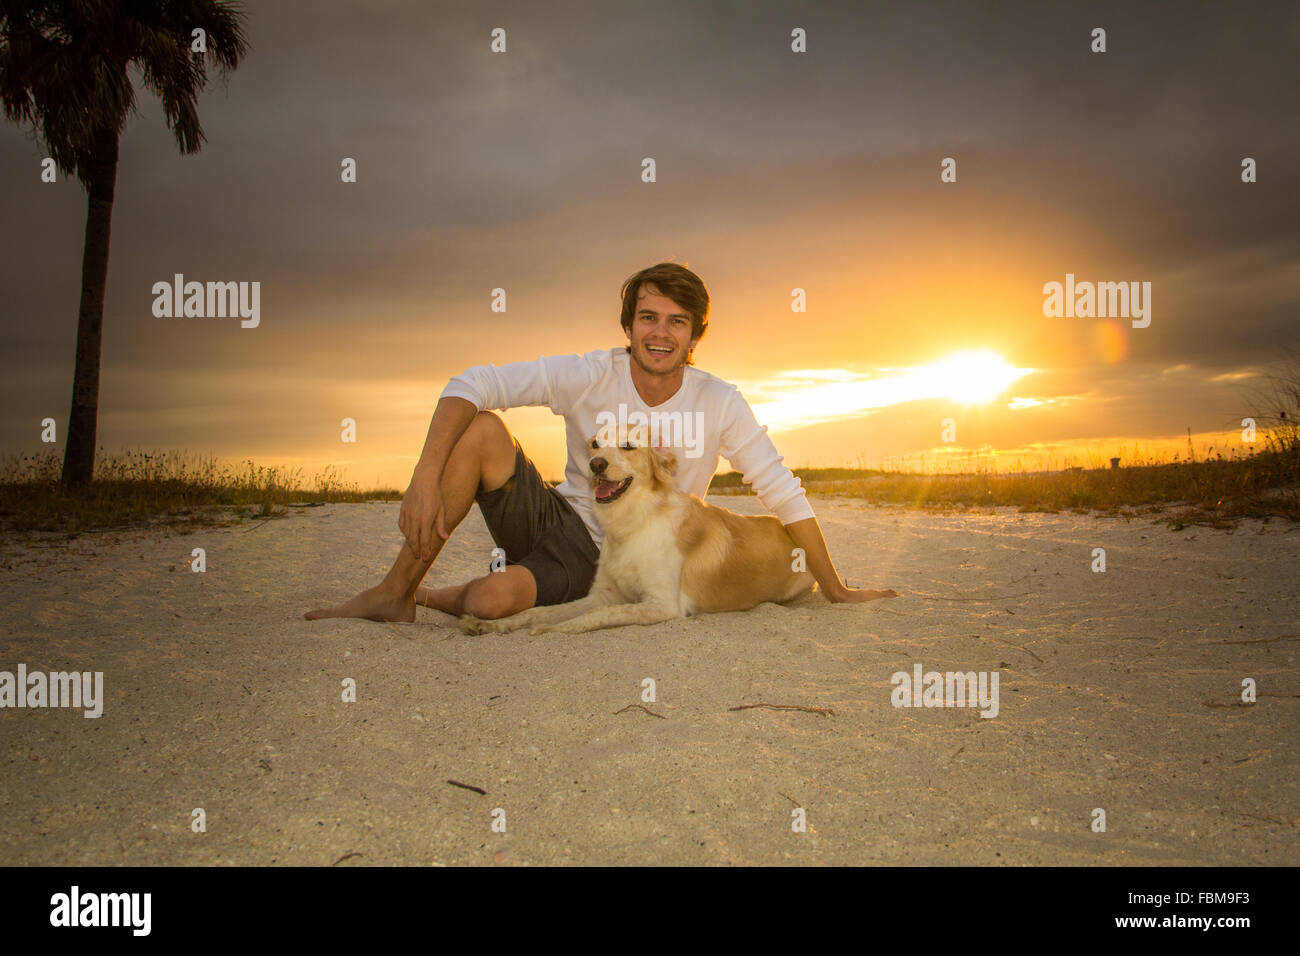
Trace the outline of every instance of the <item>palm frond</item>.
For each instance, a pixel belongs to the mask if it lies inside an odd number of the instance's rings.
[[[250,48],[243,27],[245,16],[241,4],[209,0],[0,0],[0,97],[7,118],[34,131],[62,171],[87,183],[91,144],[106,132],[119,135],[137,102],[130,70],[138,68],[143,86],[159,97],[166,121],[182,153],[196,153],[205,141],[196,102],[207,85],[209,66],[223,76],[237,67]],[[204,29],[206,53],[191,52],[192,30]]]

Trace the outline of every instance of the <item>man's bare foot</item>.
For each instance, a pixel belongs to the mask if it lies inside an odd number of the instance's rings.
[[[313,620],[334,617],[354,617],[377,621],[414,622],[416,618],[416,607],[414,599],[408,596],[396,597],[376,586],[362,592],[350,600],[339,605],[315,609],[304,614],[304,619]]]

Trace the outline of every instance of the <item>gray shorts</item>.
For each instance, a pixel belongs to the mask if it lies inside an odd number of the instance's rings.
[[[594,578],[599,552],[582,519],[560,493],[543,480],[516,440],[515,472],[501,488],[476,494],[476,499],[495,544],[504,550],[507,564],[521,564],[533,574],[537,585],[536,605],[550,605],[566,603],[586,596]]]

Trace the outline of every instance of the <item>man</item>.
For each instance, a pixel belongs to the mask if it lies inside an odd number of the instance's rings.
[[[564,603],[585,596],[594,577],[602,531],[594,520],[585,444],[604,422],[640,415],[688,425],[676,430],[677,486],[703,498],[720,456],[727,458],[786,527],[825,595],[834,602],[860,602],[895,596],[895,592],[849,588],[839,579],[800,481],[792,475],[736,387],[693,367],[693,351],[708,327],[709,296],[699,276],[676,263],[660,263],[634,275],[624,284],[621,323],[630,344],[625,348],[470,369],[452,379],[437,403],[422,454],[402,502],[398,524],[407,539],[385,581],[340,605],[307,612],[307,620],[344,615],[383,621],[414,621],[416,602],[450,613],[495,619],[539,605]],[[432,589],[419,586],[443,543],[476,501],[508,564],[504,568],[460,585]],[[568,451],[565,481],[556,489],[545,483],[500,419],[487,410],[542,404],[565,417]]]

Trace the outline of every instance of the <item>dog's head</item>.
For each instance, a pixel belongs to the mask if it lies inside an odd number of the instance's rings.
[[[672,479],[676,466],[676,458],[671,451],[649,447],[649,428],[642,425],[630,426],[605,426],[588,441],[589,469],[597,507],[608,505],[627,496],[655,492],[665,487],[673,487]]]

